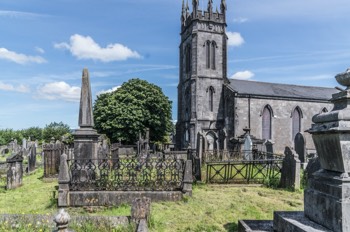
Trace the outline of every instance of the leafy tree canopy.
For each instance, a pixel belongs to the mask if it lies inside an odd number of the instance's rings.
[[[23,135],[22,135],[21,131],[16,131],[12,129],[2,129],[4,130],[0,130],[0,145],[6,145],[11,142],[11,141],[15,139],[17,140],[19,144],[22,144]]]
[[[99,95],[96,100],[94,106],[94,112],[95,127],[99,133],[106,134],[111,140],[113,142],[120,140],[128,144],[133,144],[137,141],[139,132],[145,132],[145,128],[150,128],[150,140],[155,142],[158,141],[163,141],[172,128],[171,117],[171,112],[172,102],[163,93],[160,87],[143,80],[137,79],[131,79],[115,91]]]
[[[37,127],[30,127],[30,128],[22,130],[22,133],[23,137],[28,139],[29,138],[32,140],[30,141],[40,140],[38,141],[42,140],[42,134],[43,130],[41,128]]]
[[[66,135],[67,133],[71,133],[71,131],[69,125],[62,123],[64,122],[56,123],[58,122],[53,122],[48,125],[47,124],[43,130],[43,140],[46,142],[50,142],[54,137],[54,140],[61,140],[63,135]]]

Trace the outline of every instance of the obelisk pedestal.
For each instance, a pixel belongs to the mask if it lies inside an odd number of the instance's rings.
[[[84,69],[83,72],[82,77],[81,96],[80,100],[79,119],[79,127],[74,133],[74,153],[75,159],[97,159],[98,147],[98,141],[99,135],[96,130],[93,129],[94,123],[92,108],[92,98],[90,82],[89,73],[87,69]]]

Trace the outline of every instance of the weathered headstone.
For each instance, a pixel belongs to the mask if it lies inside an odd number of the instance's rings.
[[[142,135],[140,131],[139,135],[139,139],[137,143],[137,149],[138,155],[144,155],[148,153],[149,149],[149,128],[146,128],[146,133],[144,137]]]
[[[150,198],[144,197],[142,198],[137,198],[132,201],[131,213],[131,217],[132,221],[138,224],[140,221],[140,220],[144,219],[146,220],[149,218],[150,214],[151,206],[151,202]]]
[[[294,141],[294,148],[296,153],[298,154],[300,162],[303,163],[305,163],[307,161],[306,158],[306,154],[305,139],[303,135],[300,132],[296,134]]]
[[[24,138],[23,137],[22,143],[22,147],[23,149],[27,149],[27,140]]]
[[[109,158],[110,152],[109,146],[108,143],[108,139],[105,135],[101,135],[98,140],[98,159],[104,159]]]
[[[23,155],[21,150],[19,153],[15,153],[8,157],[6,161],[8,166],[7,177],[7,184],[6,188],[9,189],[13,189],[18,187],[22,185],[23,171]]]
[[[296,189],[300,189],[300,159],[299,161],[298,156],[290,147],[286,147],[284,152],[285,156],[284,160],[283,160],[281,176],[280,183],[280,187],[285,188]]]
[[[243,158],[246,160],[252,160],[253,158],[252,150],[253,146],[252,141],[249,134],[247,135],[246,135],[243,148]]]
[[[314,173],[321,169],[321,166],[320,161],[318,157],[315,157],[311,159],[308,162],[308,164],[306,168],[304,173],[305,177],[305,180],[308,182],[309,179],[312,178],[313,178],[313,173]]]
[[[270,140],[268,140],[264,143],[266,150],[266,152],[269,154],[273,154],[274,153],[273,146],[274,143]]]
[[[36,161],[36,148],[34,144],[32,144],[29,149],[28,158],[28,171],[29,173],[35,171]]]
[[[92,110],[93,109],[92,104],[92,97],[91,90],[89,73],[87,69],[84,69],[82,75],[82,80],[81,93],[79,113],[79,120],[78,120],[80,128],[75,131],[73,135],[74,135],[74,153],[75,159],[97,159],[98,151],[98,142],[99,134],[93,129],[94,123],[93,115]]]
[[[60,157],[64,152],[64,145],[60,143],[53,143],[55,144],[49,143],[51,144],[47,144],[43,145],[44,168],[44,177],[46,178],[53,177],[58,175],[60,162]]]

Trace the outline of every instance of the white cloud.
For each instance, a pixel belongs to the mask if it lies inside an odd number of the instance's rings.
[[[29,87],[26,86],[22,84],[18,86],[15,86],[11,84],[7,84],[3,82],[0,81],[0,90],[8,91],[12,91],[17,92],[26,93],[30,91]]]
[[[241,71],[234,74],[231,78],[234,79],[244,80],[248,80],[255,76],[256,75],[252,72],[247,70],[245,71]]]
[[[29,12],[16,11],[12,11],[0,10],[0,16],[2,17],[19,18],[31,18],[43,16],[43,15],[38,14]]]
[[[45,84],[37,88],[37,97],[40,98],[51,100],[57,100],[72,101],[76,102],[80,100],[80,94],[81,90],[80,87],[71,86],[65,82],[61,81],[62,82],[53,82]]]
[[[37,56],[30,56],[23,54],[22,54],[7,50],[6,48],[0,48],[0,59],[3,59],[11,61],[19,64],[36,63],[40,64],[43,63],[47,62],[43,57]]]
[[[110,93],[115,91],[121,87],[122,86],[114,86],[116,87],[112,87],[112,88],[107,90],[103,90],[97,93],[97,95],[100,95],[106,93]]]
[[[104,62],[121,61],[126,60],[130,58],[142,58],[136,51],[133,51],[127,47],[121,44],[115,43],[117,44],[109,44],[104,48],[95,42],[91,37],[87,36],[86,37],[78,34],[70,36],[70,43],[58,43],[54,44],[54,48],[60,49],[69,50],[73,55],[79,59],[89,59],[96,60]]]
[[[241,46],[245,42],[243,38],[240,33],[236,32],[231,32],[227,31],[226,33],[228,37],[228,46],[236,47]]]
[[[45,50],[39,47],[35,47],[35,49],[38,53],[43,54],[45,53]]]

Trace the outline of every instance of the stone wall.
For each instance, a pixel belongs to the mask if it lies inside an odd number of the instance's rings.
[[[294,100],[278,99],[273,99],[251,98],[250,101],[250,114],[251,134],[259,138],[262,138],[262,118],[261,116],[263,108],[268,104],[270,105],[273,111],[272,124],[272,140],[275,144],[274,145],[275,152],[279,153],[283,153],[285,146],[295,147],[292,136],[292,120],[291,115],[296,106],[300,108],[303,116],[301,120],[301,132],[304,136],[306,140],[306,149],[314,149],[314,145],[310,134],[304,131],[310,128],[312,121],[312,117],[320,112],[325,106],[329,112],[332,108],[332,104],[323,102],[310,102]],[[248,126],[249,120],[248,116],[249,116],[248,110],[249,100],[248,98],[241,98],[237,97],[235,100],[235,107],[236,111],[235,115],[236,128],[234,128],[234,134],[238,136],[243,133],[243,129]],[[230,127],[234,127],[232,124]]]

